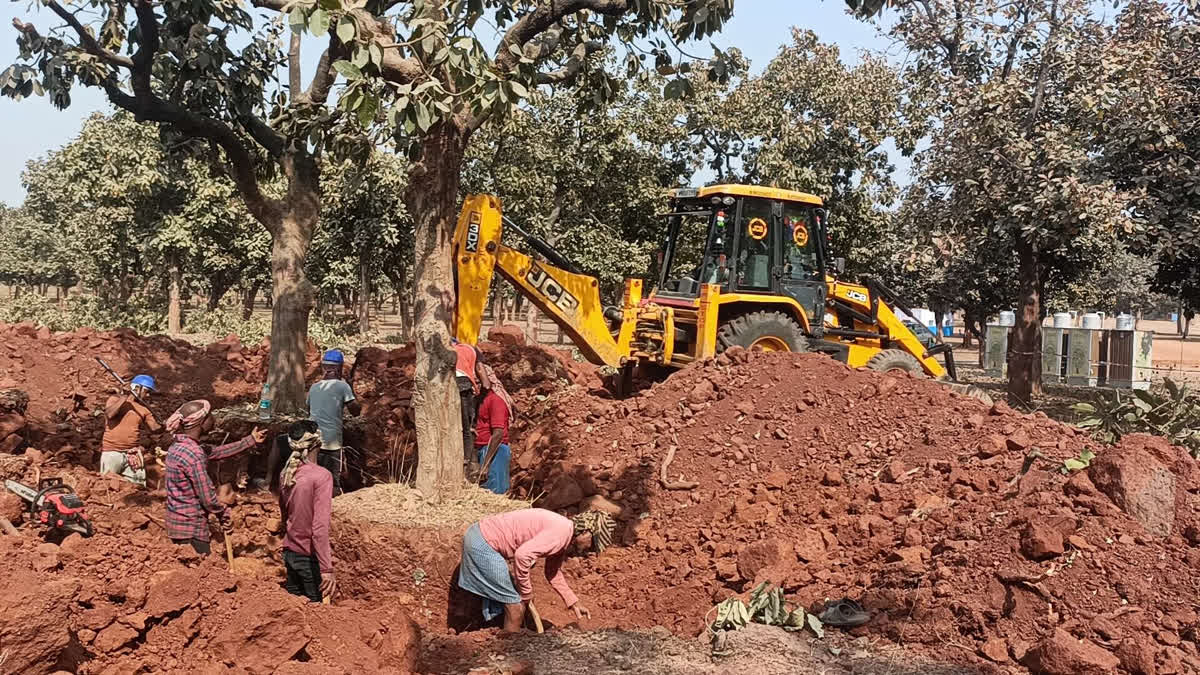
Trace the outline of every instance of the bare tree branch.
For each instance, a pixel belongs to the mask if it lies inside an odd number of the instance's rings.
[[[245,115],[240,117],[242,123],[255,141],[265,149],[273,158],[277,159],[282,156],[287,146],[286,138],[268,125],[261,119],[253,115]]]
[[[257,8],[275,10],[273,11],[281,12],[286,8],[288,1],[286,0],[252,0],[252,5]]]
[[[301,63],[300,59],[301,49],[301,37],[298,33],[292,32],[289,46],[288,57],[289,95],[293,100],[301,95]]]
[[[545,73],[539,73],[536,78],[536,83],[540,85],[545,84],[569,84],[573,82],[581,70],[588,56],[603,49],[603,43],[599,41],[590,41],[577,45],[564,66],[556,70]]]
[[[327,100],[338,73],[333,69],[332,64],[347,49],[337,38],[334,31],[330,32],[329,45],[322,54],[318,62],[317,67],[305,96],[310,103],[324,104]]]
[[[92,34],[86,30],[74,15],[63,7],[55,0],[47,0],[46,5],[75,31],[79,37],[81,45],[86,52],[100,58],[111,65],[128,68],[133,68],[133,60],[126,56],[115,53],[101,47]],[[13,26],[24,33],[33,28],[32,24],[23,24],[14,17]]]
[[[122,90],[115,74],[111,74],[102,84],[108,98],[116,106],[132,113],[138,121],[149,121],[168,124],[187,135],[206,139],[218,145],[224,150],[234,181],[252,215],[274,234],[282,215],[282,204],[265,196],[262,192],[255,171],[255,160],[242,139],[232,127],[216,119],[189,110],[173,102],[162,99],[153,90],[151,83],[154,56],[160,48],[158,23],[150,0],[136,0],[135,9],[138,18],[139,46],[132,58],[114,54],[103,49],[81,23],[55,0],[46,0],[46,5],[75,31],[83,49],[113,65],[129,69],[133,95]],[[247,127],[267,151],[282,148],[282,137],[258,120],[251,120]],[[21,32],[36,33],[34,26],[13,21]]]
[[[519,61],[519,57],[510,50],[511,45],[523,50],[526,44],[549,29],[564,18],[582,10],[590,10],[600,14],[611,15],[619,15],[629,10],[631,6],[631,0],[549,0],[524,16],[510,27],[497,48],[495,59],[496,69],[501,72],[511,72]]]
[[[415,58],[403,58],[394,50],[384,50],[380,70],[383,78],[391,82],[399,84],[409,83],[417,81],[424,77],[424,72],[420,64]]]

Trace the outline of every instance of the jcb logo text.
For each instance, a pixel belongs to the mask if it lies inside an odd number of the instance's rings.
[[[542,268],[536,265],[532,265],[526,275],[525,280],[537,291],[549,300],[561,310],[567,313],[573,313],[579,305],[578,300],[560,284],[546,273]]]

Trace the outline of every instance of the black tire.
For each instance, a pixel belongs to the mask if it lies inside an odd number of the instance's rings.
[[[768,351],[808,352],[808,342],[800,325],[790,317],[780,312],[758,311],[739,316],[721,325],[717,333],[717,347],[720,352],[734,346],[738,346],[748,349],[760,349]],[[763,341],[774,342],[773,348],[766,347]]]
[[[916,375],[924,375],[925,371],[920,362],[908,352],[896,349],[889,349],[881,351],[870,358],[866,365],[870,369],[880,372],[904,371]]]

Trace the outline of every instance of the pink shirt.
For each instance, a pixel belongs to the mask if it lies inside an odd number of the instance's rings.
[[[294,486],[281,490],[281,502],[286,508],[286,534],[283,544],[283,548],[302,555],[314,556],[318,559],[320,572],[328,574],[333,571],[329,536],[333,479],[329,471],[313,463],[303,463],[296,469]]]
[[[528,600],[532,597],[531,569],[538,558],[545,557],[545,575],[550,584],[558,593],[568,607],[574,605],[578,599],[567,583],[561,569],[566,550],[573,539],[574,527],[569,519],[548,510],[534,508],[499,514],[482,519],[479,524],[481,533],[487,544],[515,565],[515,584],[522,600]]]

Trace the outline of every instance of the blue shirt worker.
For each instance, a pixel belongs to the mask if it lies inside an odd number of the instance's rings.
[[[343,415],[345,410],[356,416],[361,410],[351,387],[342,377],[344,357],[341,351],[335,349],[324,352],[321,361],[322,379],[312,385],[308,393],[307,402],[311,419],[317,423],[321,434],[321,448],[317,460],[318,465],[328,470],[334,478],[334,495],[342,494],[341,480],[344,463],[343,448]]]

